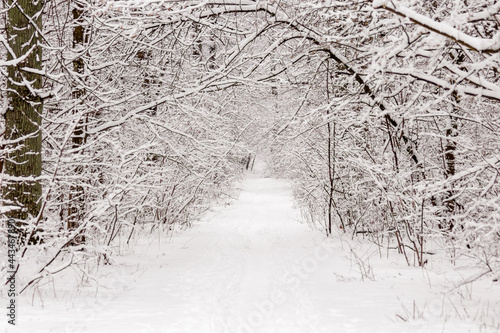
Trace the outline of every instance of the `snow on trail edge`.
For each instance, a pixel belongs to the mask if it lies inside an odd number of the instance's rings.
[[[148,252],[138,259],[148,269],[133,281],[124,276],[119,279],[126,288],[102,303],[98,297],[85,308],[66,305],[66,309],[56,308],[58,300],[46,300],[45,308],[22,306],[19,321],[24,332],[67,332],[287,332],[476,332],[478,327],[472,323],[452,320],[442,315],[442,299],[433,293],[429,273],[418,268],[410,268],[385,258],[374,266],[369,262],[378,259],[378,250],[373,247],[351,250],[349,244],[338,237],[327,238],[300,222],[300,213],[294,208],[289,182],[263,177],[251,172],[242,183],[240,197],[230,205],[210,213],[192,229],[175,235],[171,242],[150,245]]]

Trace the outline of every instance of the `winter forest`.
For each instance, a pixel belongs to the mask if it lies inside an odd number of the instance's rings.
[[[0,265],[2,308],[1,332],[500,332],[500,2],[496,0],[232,0],[3,0],[0,10],[0,157],[1,183]]]

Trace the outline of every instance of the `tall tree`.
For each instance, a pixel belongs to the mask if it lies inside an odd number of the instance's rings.
[[[84,11],[83,7],[78,1],[74,1],[72,12],[75,25],[73,29],[73,48],[78,54],[77,58],[73,60],[73,69],[78,79],[75,87],[72,93],[72,96],[76,103],[81,104],[79,101],[86,93],[80,82],[83,78],[85,70],[85,64],[81,54],[83,51],[84,44],[88,42],[83,24],[84,22],[83,15]],[[84,188],[78,184],[72,184],[70,188],[68,214],[68,230],[73,230],[79,227],[80,221],[84,214],[85,209],[84,194],[85,196]],[[72,148],[78,150],[84,144],[86,137],[85,130],[85,119],[83,114],[75,127],[72,138]],[[80,235],[71,243],[77,244],[85,241],[85,235]],[[76,174],[82,173],[82,166],[78,165],[75,170]]]
[[[4,205],[18,207],[6,213],[8,217],[16,219],[22,240],[28,235],[28,231],[23,226],[29,218],[37,218],[35,224],[41,220],[38,216],[40,212],[42,187],[39,178],[41,174],[42,164],[41,150],[42,142],[41,128],[43,101],[39,93],[42,86],[42,78],[40,74],[42,66],[42,49],[40,44],[42,24],[42,1],[19,0],[18,1],[6,0],[8,7],[6,25],[6,31],[9,49],[7,53],[8,69],[7,91],[8,107],[5,113],[5,134],[7,154],[4,164],[4,171],[5,186],[3,187]]]

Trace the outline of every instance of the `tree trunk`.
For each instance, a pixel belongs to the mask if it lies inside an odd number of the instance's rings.
[[[74,230],[78,228],[85,211],[85,202],[84,198],[85,192],[83,187],[77,183],[70,186],[68,210],[68,223],[67,221],[68,230]],[[77,52],[81,52],[82,47],[86,41],[82,15],[83,14],[83,10],[77,2],[74,2],[72,11],[75,26],[73,32],[73,47]],[[85,141],[85,119],[82,117],[74,129],[72,139],[72,148],[76,149],[82,146]],[[73,61],[73,69],[76,74],[84,74],[85,70],[84,60],[80,57],[79,57]],[[72,98],[76,101],[85,95],[85,89],[78,86],[78,81],[82,78],[80,77],[77,82],[77,86],[72,93]],[[85,242],[85,235],[80,235],[74,239],[70,245],[77,245]],[[75,170],[75,174],[81,174],[83,171],[82,166],[78,166]]]
[[[445,132],[446,138],[446,144],[444,149],[445,165],[445,177],[448,178],[456,174],[456,138],[458,135],[458,125],[456,117],[452,114],[450,114]],[[444,197],[444,202],[447,212],[450,217],[447,222],[447,226],[442,226],[443,229],[450,231],[456,226],[454,215],[456,213],[457,203],[453,197],[455,194],[452,183],[451,185],[450,183]],[[453,91],[451,95],[452,102],[453,104],[452,111],[455,115],[459,112],[458,105],[460,102],[460,97],[457,91]],[[465,59],[465,54],[459,50],[457,55],[450,53],[452,60],[459,65],[463,63]]]
[[[20,209],[7,212],[7,217],[15,219],[19,230],[20,241],[24,243],[28,234],[32,235],[27,243],[35,241],[34,233],[26,228],[29,218],[36,219],[32,228],[36,228],[40,220],[41,198],[42,188],[39,178],[41,174],[42,164],[41,148],[42,144],[41,122],[42,118],[43,101],[39,94],[42,84],[42,78],[40,74],[34,72],[42,70],[42,48],[40,47],[42,23],[42,1],[19,0],[17,1],[5,0],[8,7],[6,25],[7,38],[10,49],[7,53],[7,60],[15,62],[8,67],[7,93],[8,105],[5,115],[5,137],[7,141],[6,147],[8,151],[4,164],[4,185],[3,190],[4,206],[16,206]],[[20,57],[26,57],[17,63]]]
[[[334,185],[335,163],[335,146],[332,147],[332,142],[335,138],[335,123],[333,129],[333,134],[332,131],[332,126],[330,121],[328,121],[327,126],[327,160],[329,189],[328,214],[327,236],[332,234],[333,205]],[[330,103],[329,81],[330,73],[329,64],[329,60],[325,60],[327,61],[326,80],[326,91],[327,103]],[[330,113],[330,106],[326,110],[327,118]]]
[[[448,121],[445,132],[446,138],[446,142],[444,154],[445,160],[445,177],[448,178],[456,174],[456,143],[455,139],[458,134],[458,126],[456,117],[454,115],[450,115]],[[453,197],[455,193],[452,184],[449,184],[448,190],[446,191],[444,199],[444,204],[449,215],[451,216],[448,221],[447,226],[442,226],[442,229],[445,229],[450,232],[455,226],[455,221],[453,215],[455,214],[456,206],[456,201]],[[460,101],[458,93],[455,90],[452,94],[453,102],[458,103]],[[454,112],[458,111],[456,107],[452,107]]]

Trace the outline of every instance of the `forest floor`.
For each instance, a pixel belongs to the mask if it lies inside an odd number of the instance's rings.
[[[335,235],[329,238],[301,222],[300,212],[294,207],[290,186],[286,181],[264,177],[257,172],[249,173],[239,185],[240,191],[238,198],[211,211],[192,228],[177,233],[170,239],[139,239],[133,254],[122,248],[114,263],[99,270],[99,289],[97,295],[94,282],[75,291],[70,287],[79,281],[71,281],[69,273],[65,282],[54,282],[19,298],[17,329],[4,328],[0,332],[156,332],[194,332],[198,333],[221,332],[322,332],[331,333],[356,332],[498,332],[500,313],[500,286],[489,278],[453,288],[476,271],[453,266],[445,259],[430,258],[426,268],[408,267],[402,255],[382,249],[368,241],[351,240],[349,236]]]

